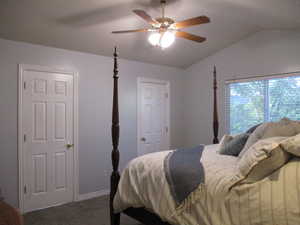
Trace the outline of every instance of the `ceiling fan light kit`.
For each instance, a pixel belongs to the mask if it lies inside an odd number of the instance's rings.
[[[165,32],[160,33],[158,32],[153,32],[153,33],[149,35],[148,41],[149,41],[151,45],[159,47],[163,49],[168,47],[172,45],[174,43],[175,39],[175,35],[173,31],[167,31]]]
[[[198,42],[202,42],[206,40],[206,38],[191,34],[180,30],[182,28],[208,23],[211,22],[209,18],[205,16],[201,16],[185,20],[180,22],[176,22],[172,19],[165,16],[165,8],[166,0],[161,0],[162,17],[154,19],[150,16],[143,10],[133,10],[134,13],[149,23],[153,27],[146,29],[129,30],[119,31],[113,31],[112,33],[116,34],[138,32],[151,32],[148,39],[151,45],[161,47],[159,48],[164,49],[170,46],[174,43],[176,37],[182,38],[193,41]]]

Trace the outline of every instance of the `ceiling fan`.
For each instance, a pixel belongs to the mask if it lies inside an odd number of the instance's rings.
[[[135,9],[137,10],[133,10],[134,13],[143,19],[151,25],[151,28],[138,29],[132,30],[114,31],[111,33],[117,34],[137,32],[151,32],[151,33],[148,39],[150,43],[154,46],[158,46],[162,48],[167,48],[175,41],[175,37],[178,37],[186,39],[197,42],[202,42],[206,40],[206,38],[188,33],[180,30],[182,28],[208,23],[211,22],[209,18],[205,16],[200,16],[177,22],[170,18],[165,16],[165,10],[166,0],[161,0],[162,16],[158,18],[154,19],[145,12],[146,11]]]

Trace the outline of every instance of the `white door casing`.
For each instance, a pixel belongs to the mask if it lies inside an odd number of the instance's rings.
[[[170,130],[169,118],[170,108],[170,93],[169,82],[161,80],[144,78],[138,78],[138,95],[137,93],[138,110],[137,115],[138,113],[138,133],[137,137],[138,149],[138,155],[141,155],[157,151],[168,150],[170,146],[170,134],[169,136]]]
[[[48,207],[73,201],[77,198],[78,188],[77,145],[77,74],[72,72],[60,71],[53,69],[44,67],[28,65],[20,65],[19,70],[19,119],[18,123],[19,127],[19,181],[20,185],[19,189],[20,208],[22,212],[26,212]]]

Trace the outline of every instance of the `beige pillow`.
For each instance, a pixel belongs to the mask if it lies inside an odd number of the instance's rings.
[[[290,137],[286,139],[280,143],[281,147],[286,151],[296,156],[300,157],[300,134],[299,134],[292,137]]]
[[[285,117],[281,119],[280,122],[285,124],[293,126],[293,128],[296,132],[298,135],[300,132],[300,121],[294,120],[292,120],[288,118]]]
[[[293,136],[299,133],[300,131],[300,125],[298,130],[296,125],[288,122],[286,121],[286,117],[278,122],[272,122],[264,123],[255,129],[255,131],[251,134],[239,156],[240,157],[242,157],[249,148],[258,141],[262,139],[273,137],[280,137],[278,136],[284,137],[288,137]]]
[[[273,137],[258,141],[258,142],[251,146],[238,162],[239,177],[241,177],[237,183],[252,183],[262,179],[270,174],[282,166],[288,161],[290,157],[289,153],[283,150],[280,144],[288,138],[285,137]]]

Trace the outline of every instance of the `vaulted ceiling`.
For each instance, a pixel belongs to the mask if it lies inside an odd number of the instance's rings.
[[[66,49],[111,56],[113,46],[118,45],[121,58],[184,68],[231,44],[236,42],[255,32],[266,29],[293,29],[300,28],[300,0],[167,0],[166,15],[178,21],[188,18],[203,15],[210,17],[211,23],[184,29],[191,33],[206,37],[208,41],[201,43],[196,43],[179,38],[170,48],[163,50],[153,47],[147,42],[148,35],[144,33],[122,34],[123,35],[110,34],[114,30],[131,29],[147,27],[147,24],[131,12],[132,9],[142,9],[148,12],[153,18],[160,16],[159,0],[47,0],[0,0],[0,38],[21,41]]]

